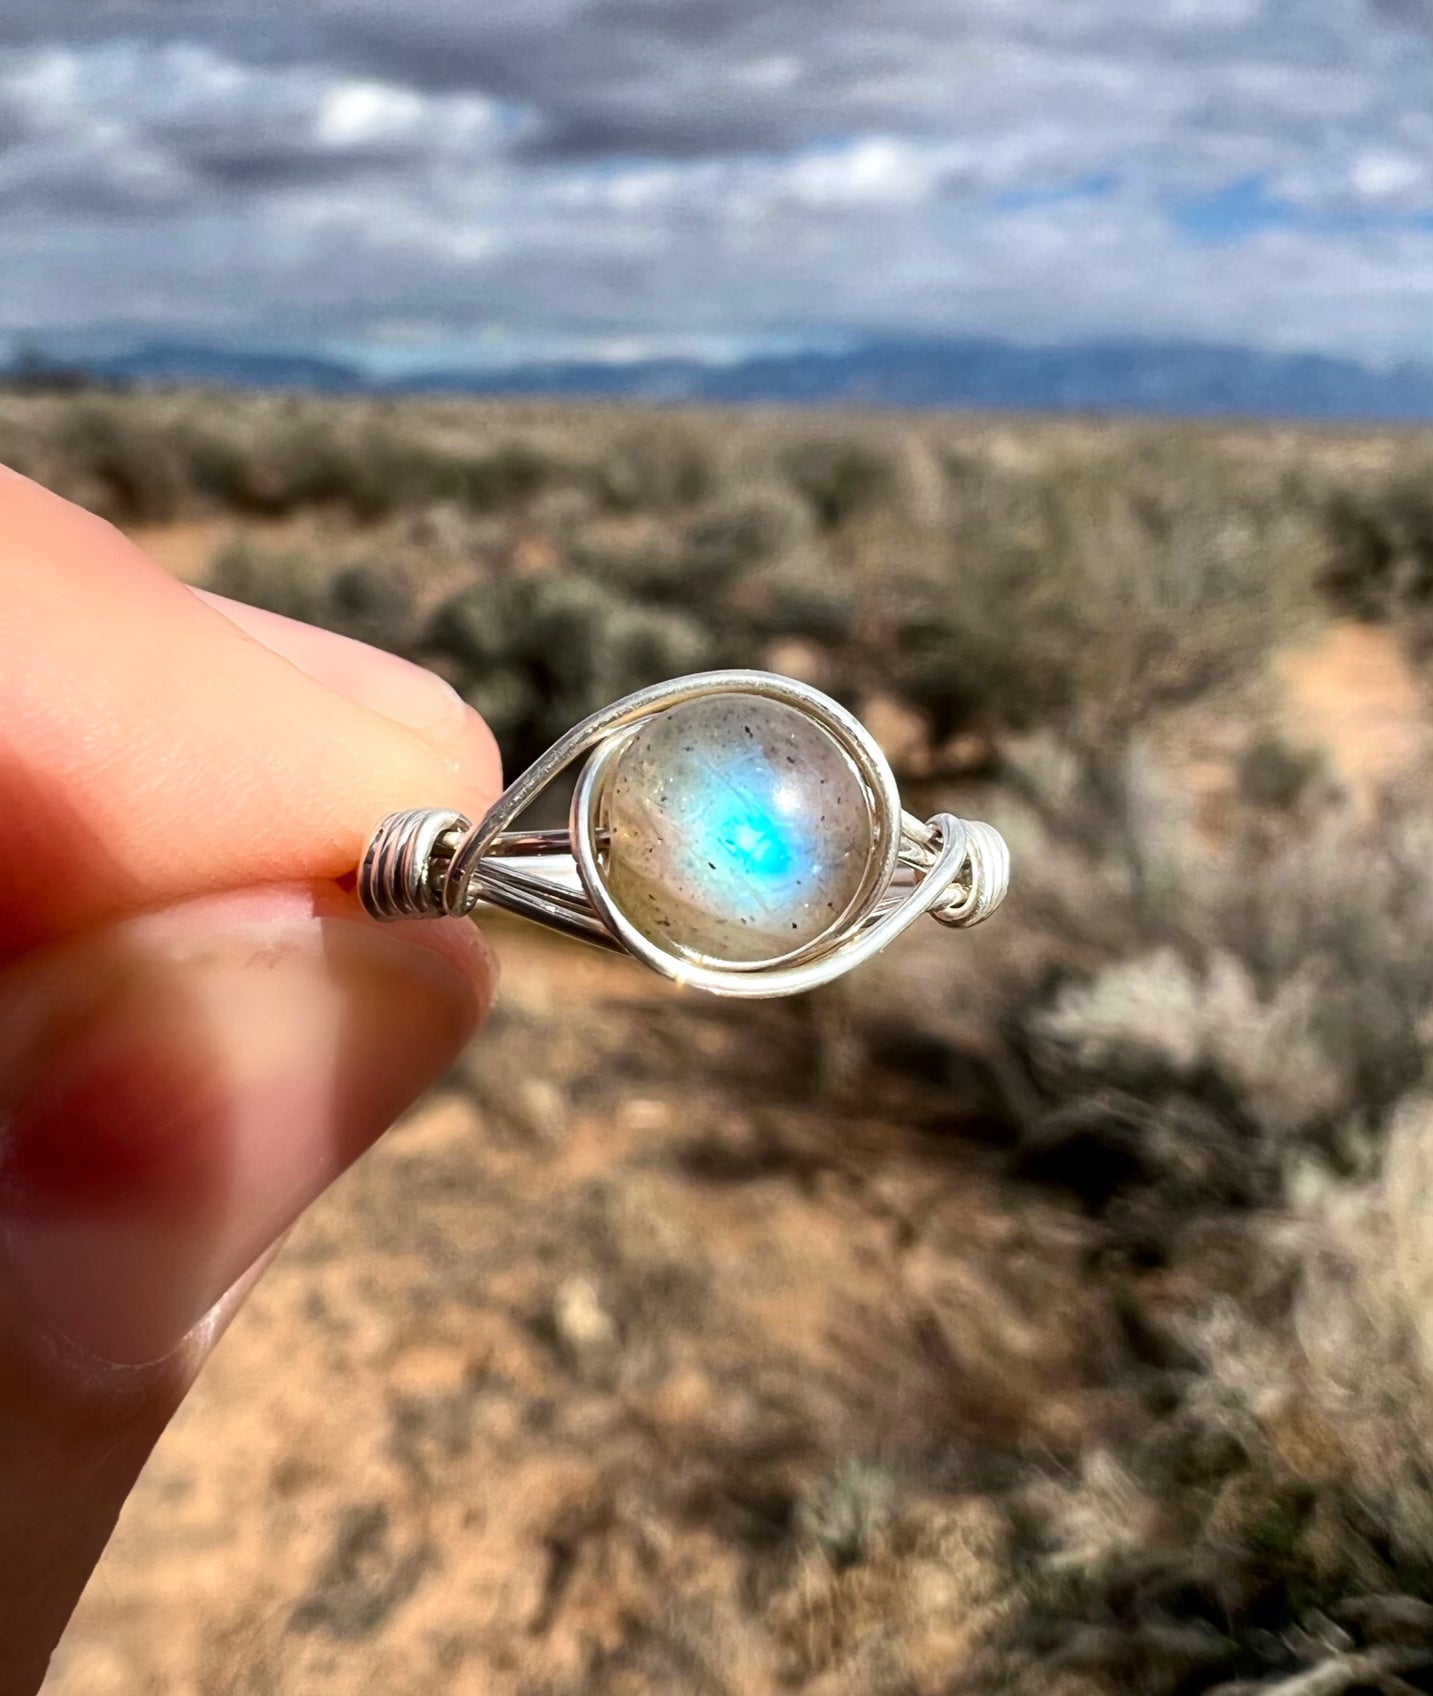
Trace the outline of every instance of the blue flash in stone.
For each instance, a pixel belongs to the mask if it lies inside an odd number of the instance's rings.
[[[824,729],[788,705],[735,695],[694,700],[656,715],[637,730],[614,767],[603,802],[607,842],[607,885],[635,926],[653,939],[715,960],[756,961],[780,958],[816,939],[841,920],[863,880],[873,846],[870,813],[862,785],[849,759]]]
[[[795,856],[778,823],[768,815],[754,812],[727,820],[716,832],[718,843],[739,870],[755,875],[782,876],[790,870]]]

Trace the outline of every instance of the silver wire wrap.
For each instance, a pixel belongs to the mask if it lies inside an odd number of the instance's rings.
[[[724,671],[687,677],[639,691],[594,714],[567,733],[509,787],[480,822],[452,810],[418,809],[389,815],[374,833],[358,873],[358,893],[367,912],[379,919],[468,916],[480,903],[502,908],[584,941],[635,956],[673,980],[725,996],[768,997],[803,991],[829,981],[883,949],[925,912],[949,928],[968,928],[997,910],[1008,890],[1011,860],[1004,838],[990,825],[941,812],[925,822],[902,810],[891,767],[863,725],[825,694],[791,679],[754,671]],[[609,894],[602,866],[605,841],[596,819],[603,780],[636,726],[653,714],[691,699],[724,693],[750,693],[795,707],[814,718],[844,749],[864,784],[872,816],[873,847],[864,884],[848,918],[832,932],[779,960],[750,965],[673,952],[637,931]],[[513,828],[521,814],[562,771],[583,759],[567,829],[527,831]]]

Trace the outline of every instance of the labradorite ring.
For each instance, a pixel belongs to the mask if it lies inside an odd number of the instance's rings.
[[[771,997],[813,988],[875,955],[924,914],[957,929],[979,923],[999,906],[1009,885],[1009,849],[994,827],[941,812],[925,822],[903,810],[893,772],[868,730],[839,704],[807,684],[769,673],[731,669],[690,676],[640,690],[595,713],[560,738],[475,824],[456,811],[425,809],[393,814],[379,825],[358,872],[358,889],[365,908],[378,919],[470,915],[479,904],[507,909],[576,938],[633,955],[672,980],[726,996]],[[523,830],[518,822],[540,793],[578,767],[567,829]]]

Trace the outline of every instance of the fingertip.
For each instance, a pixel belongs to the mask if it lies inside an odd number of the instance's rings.
[[[251,638],[329,688],[421,735],[445,762],[454,782],[454,794],[475,816],[485,810],[502,788],[501,759],[496,740],[486,722],[446,681],[421,666],[362,641],[197,588],[192,592],[206,605]]]
[[[501,793],[503,786],[501,754],[493,732],[481,715],[464,704],[462,718],[451,743],[456,795],[465,799],[466,810],[475,819],[481,818]]]

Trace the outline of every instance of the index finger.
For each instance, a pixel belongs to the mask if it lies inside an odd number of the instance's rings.
[[[377,820],[401,807],[445,805],[480,814],[501,784],[491,739],[467,708],[444,712],[444,687],[434,678],[432,722],[417,710],[396,718],[393,673],[361,686],[364,653],[382,668],[405,663],[346,642],[339,659],[321,646],[342,639],[257,625],[202,599],[168,576],[112,527],[11,472],[0,474],[0,960],[114,914],[208,892],[270,882],[322,882],[352,871]]]

